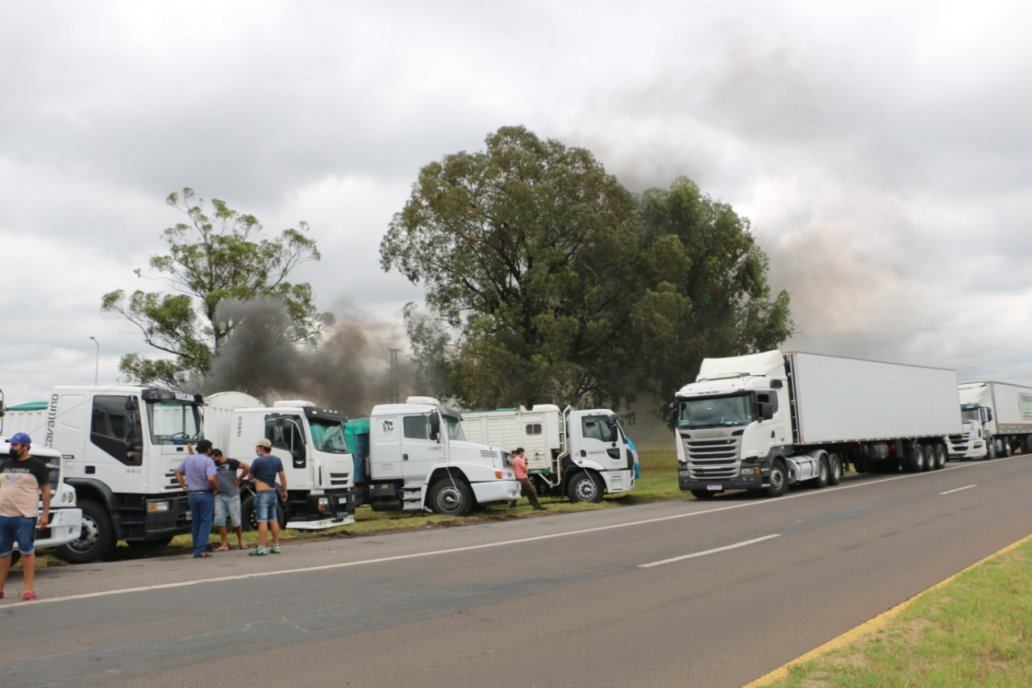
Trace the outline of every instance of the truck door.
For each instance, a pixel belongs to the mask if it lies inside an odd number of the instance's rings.
[[[406,415],[402,417],[401,458],[400,468],[402,473],[401,477],[408,480],[425,478],[432,466],[443,461],[445,456],[445,441],[436,411]]]
[[[604,414],[583,415],[580,420],[581,425],[579,448],[575,448],[574,461],[581,459],[589,459],[601,464],[604,470],[620,470],[629,468],[629,454],[615,418]]]
[[[265,427],[265,436],[271,441],[273,448],[273,453],[280,457],[284,467],[284,471],[287,476],[288,486],[292,489],[303,489],[308,487],[307,470],[307,446],[304,435],[302,421],[298,415],[271,414],[266,418]]]

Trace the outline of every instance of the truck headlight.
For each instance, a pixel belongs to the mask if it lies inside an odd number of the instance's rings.
[[[317,512],[322,513],[330,508],[330,501],[328,497],[323,496],[318,499],[317,504]]]
[[[147,503],[147,509],[148,513],[167,512],[171,510],[170,502],[166,501],[154,501]]]

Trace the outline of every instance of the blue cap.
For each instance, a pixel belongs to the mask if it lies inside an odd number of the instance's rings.
[[[18,432],[9,438],[9,444],[31,444],[31,439],[29,435],[23,432]]]

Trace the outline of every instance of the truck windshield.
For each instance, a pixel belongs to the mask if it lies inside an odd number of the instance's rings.
[[[692,399],[683,399],[679,401],[678,427],[683,428],[695,428],[745,425],[753,420],[750,410],[750,398],[747,394],[724,397],[707,397]]]
[[[445,424],[448,437],[450,440],[465,441],[464,434],[461,425],[461,418],[448,415],[443,415],[443,419]]]
[[[348,453],[347,445],[345,440],[344,423],[313,418],[309,418],[309,422],[314,448],[318,451],[335,454],[344,454]]]
[[[980,420],[979,406],[962,406],[961,409],[962,422],[979,422]]]
[[[197,441],[200,436],[200,413],[197,405],[193,403],[174,400],[146,401],[146,410],[152,443],[156,445],[166,445],[170,444],[179,445]]]

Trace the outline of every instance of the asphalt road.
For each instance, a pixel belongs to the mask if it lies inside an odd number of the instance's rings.
[[[257,558],[233,551],[202,560],[181,556],[49,569],[38,575],[39,602],[19,603],[20,577],[12,576],[0,608],[0,681],[10,686],[202,686],[263,685],[320,686],[740,686],[907,599],[956,572],[1032,532],[1032,456],[990,462],[951,464],[943,471],[912,475],[849,477],[837,488],[795,490],[779,500],[729,495],[706,502],[690,500],[412,533],[288,544],[282,555]]]

